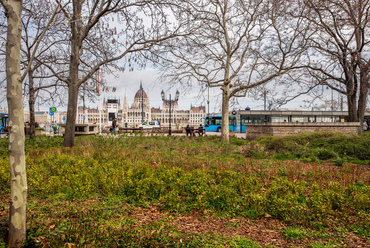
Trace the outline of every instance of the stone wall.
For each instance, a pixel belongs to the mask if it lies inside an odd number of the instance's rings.
[[[297,134],[305,132],[307,133],[316,132],[337,132],[342,133],[346,135],[357,135],[361,129],[360,128],[360,122],[338,122],[334,123],[320,122],[292,122],[294,123],[287,122],[283,122],[273,123],[269,122],[267,123],[249,123],[245,124],[246,128],[246,138],[252,140],[250,139],[255,139],[261,136],[283,136]]]
[[[75,124],[75,134],[76,136],[81,135],[91,135],[99,133],[99,129],[97,124]],[[59,132],[59,134],[65,135],[66,124],[60,124],[59,127],[60,127]]]

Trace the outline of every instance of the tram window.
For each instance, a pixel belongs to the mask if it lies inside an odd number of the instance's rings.
[[[271,122],[284,122],[284,120],[287,121],[288,120],[288,116],[282,116],[280,117],[273,117],[271,118]]]
[[[292,117],[292,122],[308,122],[309,120],[309,118],[307,117]]]
[[[222,125],[217,123],[220,121],[222,120],[220,119],[218,119],[213,117],[208,119],[209,125]]]
[[[235,126],[236,124],[236,119],[234,118],[230,118],[229,121],[229,125]]]
[[[317,122],[333,122],[333,118],[330,116],[321,116],[319,117],[318,115],[317,120]]]

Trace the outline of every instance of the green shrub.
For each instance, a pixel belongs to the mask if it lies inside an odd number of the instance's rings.
[[[370,134],[366,133],[358,136],[347,136],[337,133],[317,133],[302,134],[282,137],[261,137],[256,141],[259,145],[264,147],[265,152],[264,157],[269,156],[271,153],[277,160],[296,159],[300,159],[304,161],[329,160],[333,160],[337,166],[343,165],[347,161],[356,162],[363,164],[368,164],[370,160]],[[249,152],[250,156],[254,156],[253,152]]]
[[[7,158],[3,158],[5,159],[0,159],[0,190],[2,191],[10,187],[10,180],[9,163],[9,159]]]
[[[304,230],[298,227],[287,227],[289,228],[284,228],[282,229],[282,233],[289,238],[293,240],[296,239],[302,240],[303,239],[306,237],[307,237],[307,232]]]
[[[321,228],[329,225],[334,217],[347,224],[357,222],[353,229],[365,236],[370,228],[366,222],[370,208],[370,187],[366,183],[330,182],[322,175],[310,169],[303,173],[304,164],[300,162],[297,168],[296,163],[246,159],[241,156],[246,149],[256,145],[262,154],[266,151],[259,143],[249,143],[241,147],[226,143],[217,138],[189,139],[174,137],[136,137],[120,136],[103,138],[97,137],[80,137],[76,139],[76,148],[61,148],[61,139],[45,137],[26,141],[27,155],[26,160],[30,198],[35,197],[52,200],[82,200],[96,196],[113,199],[142,206],[156,205],[171,211],[189,213],[193,211],[212,213],[230,217],[241,216],[260,218],[270,215],[289,224]],[[281,154],[288,156],[306,158],[337,159],[341,158],[336,152],[326,147],[311,148],[305,143],[312,136],[306,135],[298,139],[285,139],[286,144],[304,145],[290,153],[271,151],[277,158]],[[9,165],[7,158],[0,161],[0,189],[10,188]],[[352,172],[339,168],[330,168],[335,172],[340,172],[352,179]],[[325,135],[312,135],[316,139]]]
[[[326,148],[315,148],[311,150],[313,151],[311,152],[315,155],[314,156],[321,160],[327,160],[335,158],[338,156],[335,152]]]

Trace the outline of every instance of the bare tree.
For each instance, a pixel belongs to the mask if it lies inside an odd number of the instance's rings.
[[[164,77],[173,82],[180,82],[184,84],[191,84],[195,81],[206,87],[220,87],[222,94],[222,136],[224,140],[229,140],[229,124],[228,115],[230,99],[234,97],[244,97],[249,90],[262,85],[292,70],[298,63],[305,48],[305,41],[309,33],[308,24],[304,19],[299,17],[292,19],[287,14],[294,11],[304,11],[304,8],[300,9],[296,6],[295,1],[243,0],[200,0],[188,1],[179,1],[176,17],[180,22],[189,23],[186,27],[191,35],[177,39],[175,43],[170,44],[170,53],[164,67]]]
[[[305,17],[312,23],[312,28],[317,29],[317,34],[309,40],[310,48],[308,66],[308,77],[313,78],[313,86],[323,85],[344,95],[347,96],[349,121],[356,122],[363,120],[365,111],[369,86],[370,51],[369,46],[369,41],[370,0],[303,0],[305,5],[312,10],[312,14]]]
[[[27,63],[23,63],[23,74],[21,74],[21,40],[22,22],[21,18],[22,14],[22,0],[0,0],[0,2],[4,8],[7,19],[6,58],[7,96],[9,115],[9,125],[10,129],[9,142],[9,157],[11,180],[10,221],[9,226],[9,246],[20,247],[26,237],[26,210],[27,188],[27,180],[24,144],[25,137],[24,130],[24,113],[22,97],[22,82],[30,70],[32,71],[33,62],[35,58],[39,46],[47,31],[51,25],[58,10],[56,9],[49,20],[48,25],[46,25],[33,44],[33,50],[29,55]]]
[[[21,63],[25,71],[22,75],[22,81],[24,81],[24,94],[28,95],[28,99],[30,115],[30,138],[34,138],[35,128],[35,108],[36,96],[39,95],[39,91],[44,91],[53,88],[61,87],[58,83],[53,74],[41,66],[51,56],[53,48],[64,41],[63,40],[59,30],[54,27],[57,15],[61,8],[56,7],[55,10],[48,2],[42,1],[29,0],[24,2],[23,10],[22,25],[24,31],[22,37],[22,44],[21,48],[22,54],[22,59]],[[58,95],[56,90],[54,90],[55,95]],[[54,94],[51,98],[55,98]]]
[[[6,49],[6,65],[7,87],[7,97],[9,113],[9,125],[10,129],[9,140],[9,161],[10,169],[11,191],[9,229],[9,245],[12,247],[20,247],[25,239],[26,235],[26,210],[27,188],[27,182],[25,156],[24,142],[25,138],[24,129],[24,118],[22,96],[22,85],[20,63],[21,18],[22,4],[22,0],[0,0],[1,3],[5,10],[5,14],[8,20],[8,25]]]
[[[48,67],[60,80],[67,84],[68,88],[68,103],[66,129],[63,146],[70,147],[74,146],[75,126],[77,107],[78,92],[81,84],[92,78],[94,74],[97,70],[111,70],[108,68],[113,68],[123,70],[127,68],[131,70],[145,67],[145,53],[150,51],[154,44],[173,37],[174,33],[170,32],[166,17],[167,13],[159,6],[161,5],[158,1],[150,0],[137,0],[133,1],[113,0],[74,0],[72,1],[54,0],[63,7],[62,10],[65,18],[65,22],[69,28],[68,36],[70,41],[68,48],[64,51],[69,54],[69,63],[68,72],[61,74],[59,70],[54,70],[50,64]],[[124,59],[123,66],[118,66],[115,62],[120,59]]]

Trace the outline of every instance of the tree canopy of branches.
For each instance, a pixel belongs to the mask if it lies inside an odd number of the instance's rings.
[[[312,11],[312,15],[305,16],[312,24],[311,28],[317,31],[316,35],[311,37],[309,41],[310,48],[308,66],[309,77],[313,77],[316,85],[324,85],[347,96],[349,121],[358,122],[363,120],[366,104],[369,85],[370,52],[369,45],[369,41],[370,0],[303,0],[304,4]]]
[[[153,0],[137,0],[133,1],[113,0],[77,0],[71,1],[55,0],[61,6],[65,20],[64,24],[70,29],[66,34],[70,41],[67,48],[65,46],[63,52],[69,54],[69,64],[67,70],[56,70],[49,63],[48,67],[57,76],[59,80],[67,84],[68,88],[68,100],[66,130],[63,144],[66,148],[74,146],[75,123],[76,119],[78,93],[80,86],[89,79],[93,78],[95,72],[100,69],[108,70],[109,67],[123,70],[127,68],[131,70],[145,67],[145,58],[151,55],[145,54],[150,51],[154,44],[170,38],[174,36],[174,32],[169,31],[170,26],[166,19],[166,13],[158,2]],[[123,58],[125,61],[123,66],[118,66],[115,62]]]
[[[57,15],[60,10],[58,7],[53,8],[48,2],[36,0],[26,0],[23,5],[22,25],[23,35],[22,33],[21,55],[21,63],[23,72],[22,76],[22,80],[24,83],[24,95],[28,95],[28,99],[30,114],[30,138],[33,138],[35,131],[35,105],[36,97],[40,91],[47,91],[51,90],[50,99],[54,100],[60,91],[58,83],[53,74],[44,67],[42,67],[42,64],[49,60],[52,55],[54,47],[63,42],[61,38],[60,33],[56,32],[55,24]]]
[[[234,97],[243,97],[251,89],[262,85],[288,72],[297,65],[305,48],[305,41],[310,34],[308,27],[308,22],[301,17],[291,19],[288,13],[298,11],[293,1],[245,0],[187,0],[178,2],[178,8],[175,16],[179,22],[188,23],[185,27],[190,35],[184,36],[169,45],[167,60],[163,68],[165,77],[170,81],[186,84],[199,83],[205,87],[219,87],[222,92],[222,139],[229,140],[228,122],[229,100]]]

